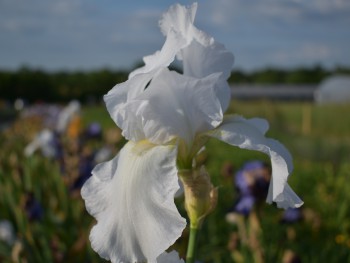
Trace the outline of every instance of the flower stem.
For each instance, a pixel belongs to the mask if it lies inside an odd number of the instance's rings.
[[[196,244],[197,238],[198,228],[195,228],[191,227],[190,230],[190,234],[189,239],[187,252],[186,259],[186,263],[194,263],[195,261]]]

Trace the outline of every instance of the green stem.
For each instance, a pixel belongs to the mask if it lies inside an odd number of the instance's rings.
[[[195,261],[196,244],[198,229],[196,228],[191,227],[190,230],[190,234],[189,239],[187,252],[186,259],[186,263],[194,263]]]

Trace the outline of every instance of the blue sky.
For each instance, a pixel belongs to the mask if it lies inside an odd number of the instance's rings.
[[[103,67],[131,69],[143,56],[153,53],[163,45],[164,38],[158,27],[159,16],[175,1],[160,0],[9,0],[0,0],[0,69],[16,69],[23,65],[51,70],[68,69],[97,69]],[[291,68],[299,66],[312,66],[316,64],[331,68],[337,65],[350,66],[350,0],[200,0],[195,23],[198,28],[204,30],[235,54],[235,69],[253,70],[269,66]],[[183,1],[176,2],[188,5],[194,1]]]

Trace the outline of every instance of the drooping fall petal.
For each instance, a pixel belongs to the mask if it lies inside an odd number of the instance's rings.
[[[245,119],[239,116],[232,116],[224,120],[224,121],[218,128],[212,131],[208,132],[208,135],[219,139],[231,145],[237,146],[244,149],[256,150],[264,153],[270,156],[272,169],[272,177],[267,198],[268,203],[276,202],[278,207],[284,208],[293,207],[300,207],[303,203],[290,187],[287,182],[288,176],[292,171],[293,167],[291,155],[285,147],[277,141],[273,139],[267,138],[264,135],[268,127],[266,122],[261,119]]]
[[[161,254],[180,237],[186,224],[185,220],[180,216],[174,203],[174,195],[179,188],[176,165],[176,148],[172,146],[156,146],[146,141],[136,143],[130,142],[126,144],[117,157],[110,161],[97,165],[93,171],[93,175],[85,184],[82,189],[82,196],[85,201],[88,212],[96,218],[97,223],[91,231],[90,238],[93,249],[102,257],[115,263],[120,262],[156,262],[157,257]]]

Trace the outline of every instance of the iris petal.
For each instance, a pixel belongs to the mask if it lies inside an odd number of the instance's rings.
[[[181,36],[184,41],[178,47],[176,52],[177,58],[183,62],[183,69],[184,75],[198,78],[202,78],[217,72],[221,72],[222,76],[216,85],[216,93],[221,104],[223,111],[225,111],[229,104],[231,95],[229,86],[226,80],[230,76],[234,59],[232,53],[227,50],[221,43],[217,42],[210,36],[204,32],[196,28],[193,24],[197,8],[197,4],[195,3],[188,7],[182,6],[177,4],[170,7],[167,13],[165,13],[160,21],[160,26],[163,33],[169,39],[174,32]],[[165,49],[164,46],[160,53],[164,53]]]
[[[214,74],[202,79],[198,79],[184,76],[175,72],[164,69],[160,74],[155,77],[143,94],[139,96],[137,100],[129,104],[129,112],[133,111],[137,115],[143,126],[143,131],[147,139],[158,144],[166,143],[175,137],[180,138],[191,145],[196,134],[217,127],[221,122],[223,118],[223,113],[219,102],[215,93],[215,85],[221,73]],[[123,128],[126,133],[127,131]]]
[[[134,113],[126,109],[128,102],[136,98],[143,92],[147,84],[151,80],[153,76],[153,72],[146,74],[140,74],[129,80],[125,82],[116,85],[104,96],[104,100],[106,104],[107,109],[111,117],[118,126],[122,129],[128,125],[132,125],[132,129],[130,129],[132,132],[126,134],[123,130],[123,134],[127,139],[137,141],[145,139],[140,121],[136,118]],[[128,120],[127,124],[124,122]]]
[[[177,4],[172,5],[168,10],[168,11],[163,14],[159,22],[159,25],[163,34],[166,36],[171,29],[174,28],[179,32],[186,36],[191,33],[189,32],[192,28],[196,13],[198,5],[197,3],[193,3],[192,5],[188,7]]]
[[[216,127],[222,119],[222,114],[228,107],[230,100],[230,88],[226,80],[230,73],[233,62],[233,55],[225,49],[223,45],[217,42],[211,37],[198,29],[193,25],[197,7],[196,3],[188,7],[177,4],[170,7],[160,21],[161,30],[166,36],[166,40],[161,50],[149,56],[144,57],[145,66],[131,72],[127,81],[116,86],[104,97],[109,113],[117,125],[121,128],[126,139],[135,141],[142,140],[146,138],[158,144],[179,136],[189,143],[198,131],[208,130]],[[139,113],[146,112],[149,116],[154,114],[154,108],[162,108],[158,106],[163,100],[170,103],[172,98],[161,98],[151,104],[149,99],[143,99],[149,95],[153,83],[159,81],[164,75],[164,82],[168,80],[168,74],[162,74],[174,60],[176,56],[183,61],[184,79],[177,78],[178,83],[172,85],[173,93],[182,93],[180,82],[184,82],[187,89],[186,77],[198,79],[214,79],[212,75],[217,74],[208,95],[199,93],[199,88],[186,94],[182,94],[180,100],[184,100],[196,93],[199,99],[195,100],[208,105],[202,115],[208,113],[208,120],[203,121],[206,117],[193,116],[194,110],[185,111],[184,107],[175,107],[173,127],[166,125],[159,129],[159,125],[155,128],[151,127],[153,123],[160,123],[151,116],[151,120]],[[195,119],[194,125],[186,125],[180,121],[182,125],[177,125],[177,121],[188,118],[190,124]],[[215,105],[209,105],[207,100],[201,100],[208,96],[215,97]],[[160,115],[169,108],[166,104],[160,111]],[[165,118],[170,122],[168,114]],[[187,105],[192,105],[191,100]],[[174,102],[169,104],[173,106]]]
[[[156,52],[152,55],[146,56],[143,59],[146,65],[142,67],[135,70],[130,73],[129,78],[136,76],[137,74],[148,73],[152,71],[156,72],[157,70],[168,67],[175,59],[176,55],[181,49],[187,45],[186,39],[184,39],[182,35],[172,29],[168,34],[168,35],[164,44],[161,50]]]
[[[222,74],[219,80],[215,86],[215,91],[218,98],[221,104],[222,111],[226,111],[228,107],[231,100],[231,90],[227,82],[227,78],[230,76],[234,59],[233,54],[227,50],[225,48],[222,44],[214,41],[211,45],[207,46],[201,45],[197,40],[193,40],[190,45],[184,48],[181,52],[183,60],[183,70],[185,75],[193,77],[200,78],[204,77],[216,72],[221,72]]]
[[[268,203],[276,202],[278,207],[284,208],[293,207],[300,207],[303,203],[301,199],[296,195],[287,183],[287,179],[293,168],[292,159],[291,155],[285,147],[277,141],[264,136],[268,126],[266,121],[257,118],[248,120],[238,116],[233,116],[224,120],[224,122],[216,129],[208,133],[208,135],[219,139],[229,144],[245,149],[256,150],[264,153],[270,156],[272,169],[272,177],[267,198]]]
[[[82,189],[82,196],[85,201],[88,212],[96,218],[97,223],[93,228],[90,235],[90,239],[93,249],[102,257],[113,262],[156,262],[157,257],[161,254],[180,237],[187,222],[180,215],[174,203],[174,196],[179,188],[176,165],[176,148],[172,146],[156,146],[146,141],[136,143],[130,142],[126,144],[117,157],[110,161],[97,165],[93,171],[93,175],[85,184]]]

